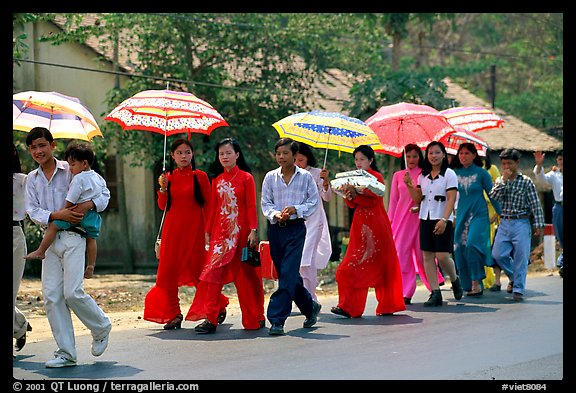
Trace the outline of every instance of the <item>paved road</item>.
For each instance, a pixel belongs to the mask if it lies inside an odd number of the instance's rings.
[[[549,381],[552,385],[563,379],[563,279],[555,275],[530,277],[524,303],[515,303],[505,290],[499,293],[485,292],[483,297],[454,300],[450,288],[443,287],[444,307],[426,309],[422,305],[428,294],[424,287],[419,287],[409,308],[393,316],[374,316],[375,298],[370,291],[364,318],[346,319],[329,313],[337,298],[326,299],[317,325],[311,329],[302,328],[303,316],[295,310],[286,323],[287,336],[269,337],[267,328],[259,331],[243,331],[238,316],[229,316],[213,335],[196,335],[190,322],[182,330],[166,331],[159,327],[112,332],[108,350],[99,359],[90,355],[90,336],[77,337],[79,364],[75,367],[60,369],[46,369],[44,364],[55,348],[52,340],[26,344],[26,354],[20,354],[13,360],[13,377],[20,380],[65,380],[81,383],[85,379],[108,381],[185,381],[209,384],[215,380],[436,380]],[[533,386],[530,390],[543,390]]]

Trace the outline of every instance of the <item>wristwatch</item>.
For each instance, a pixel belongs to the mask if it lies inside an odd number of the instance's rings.
[[[440,220],[446,223],[447,223],[448,220],[446,218],[442,217],[441,216]]]

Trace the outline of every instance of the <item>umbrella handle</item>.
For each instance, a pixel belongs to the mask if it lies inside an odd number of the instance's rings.
[[[327,157],[328,151],[329,141],[331,133],[331,128],[328,128],[328,138],[326,148],[324,160],[323,166],[323,170],[326,166]]]
[[[404,145],[404,155],[405,169],[408,171],[407,159],[406,154],[406,150]]]
[[[167,136],[165,131],[164,136],[164,144],[163,161],[163,172],[165,172],[166,168],[166,144]]]

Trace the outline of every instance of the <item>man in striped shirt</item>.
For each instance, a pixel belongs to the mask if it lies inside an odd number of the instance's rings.
[[[264,216],[269,220],[268,237],[271,257],[278,274],[278,289],[271,295],[267,311],[267,317],[271,324],[269,335],[284,335],[283,325],[291,312],[293,301],[306,317],[303,328],[311,328],[316,322],[321,306],[313,300],[311,295],[304,285],[299,271],[306,234],[306,228],[304,220],[312,214],[317,209],[320,202],[317,186],[311,173],[295,165],[295,156],[298,150],[298,144],[290,138],[282,138],[275,143],[274,147],[276,160],[280,167],[268,172],[263,181],[261,195],[261,206]]]
[[[490,197],[498,201],[501,205],[500,223],[493,244],[492,255],[498,266],[494,268],[497,276],[501,268],[510,279],[507,291],[513,294],[514,301],[522,301],[525,290],[532,233],[536,236],[540,236],[544,225],[544,216],[542,207],[539,200],[536,188],[532,180],[518,170],[521,154],[515,149],[505,149],[500,155],[502,169],[501,176],[497,178],[490,193]]]

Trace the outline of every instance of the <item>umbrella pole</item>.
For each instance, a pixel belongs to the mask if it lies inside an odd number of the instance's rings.
[[[167,112],[166,110],[165,117],[165,123],[164,140],[163,159],[163,173],[165,172],[166,164],[166,151],[167,135],[168,119]]]
[[[408,171],[407,159],[406,154],[406,150],[404,145],[404,155],[405,169]]]
[[[328,151],[329,141],[331,133],[331,128],[329,128],[328,139],[326,147],[325,155],[324,159],[323,168],[324,169],[326,168],[326,164]]]
[[[166,145],[167,135],[165,131],[164,136],[164,144],[163,161],[163,173],[165,172],[166,166],[166,158],[165,160],[166,154]]]

